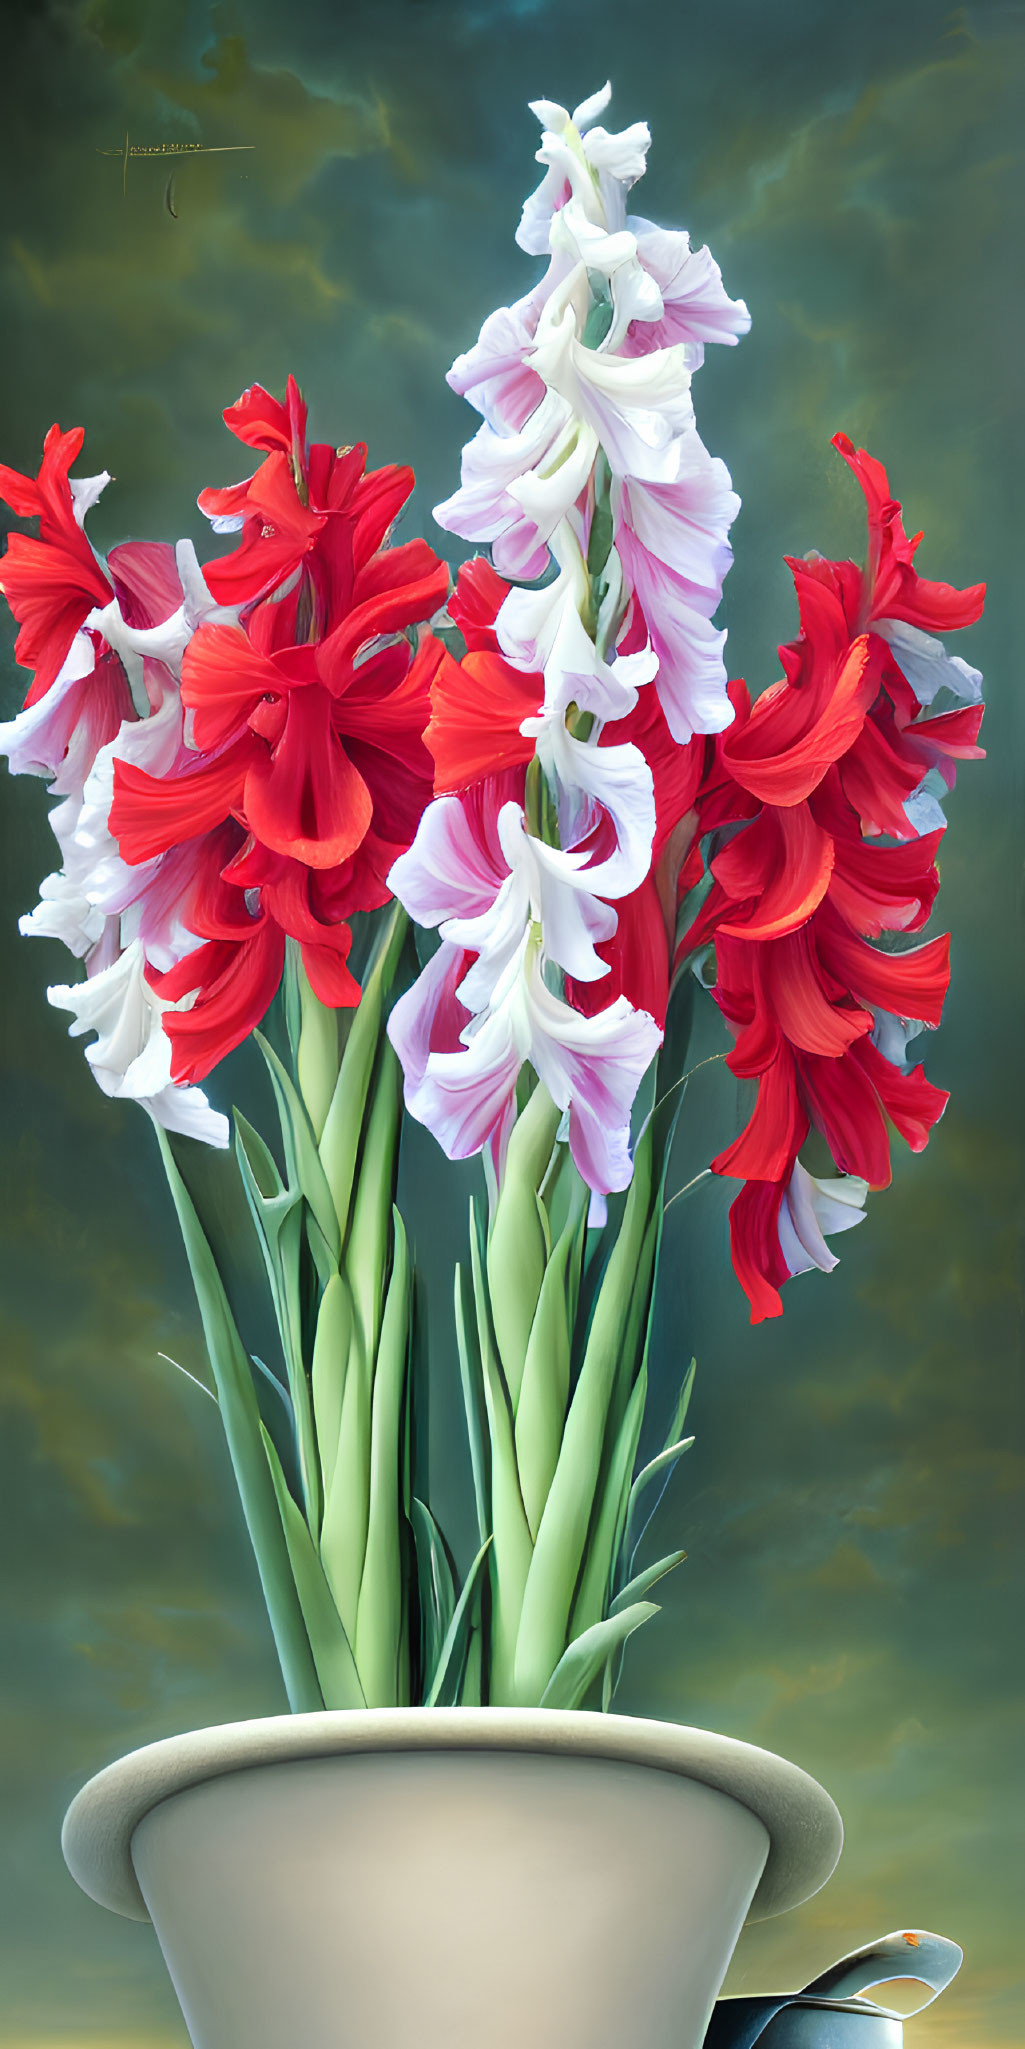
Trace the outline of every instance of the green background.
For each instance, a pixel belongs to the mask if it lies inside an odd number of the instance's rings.
[[[1020,1791],[1020,1444],[1019,1247],[1021,682],[1012,596],[1020,328],[1022,6],[945,7],[920,0],[719,0],[715,10],[609,0],[257,0],[186,7],[169,0],[5,0],[0,330],[4,460],[32,472],[51,420],[88,429],[83,469],[116,475],[90,525],[94,538],[206,536],[195,493],[246,471],[218,416],[247,382],[301,378],[316,436],[415,464],[420,488],[404,532],[431,532],[429,507],[452,489],[473,417],[442,380],[488,310],[522,293],[537,272],[511,240],[537,140],[527,98],[578,99],[613,75],[612,126],[647,117],[655,134],[641,210],[708,241],[755,323],[739,349],[712,351],[695,389],[703,438],[728,462],[743,500],[725,606],[731,670],[764,687],[795,618],[783,552],[861,553],[860,497],[828,442],[840,427],[885,460],[929,576],[991,583],[987,615],[961,649],[988,674],[987,764],[966,769],[950,811],[939,920],[954,931],[952,996],[926,1065],[954,1099],[924,1158],[902,1157],[833,1275],[793,1283],[782,1322],[751,1331],[726,1255],[726,1188],[707,1190],[670,1214],[659,1365],[665,1406],[692,1349],[699,1358],[695,1446],[661,1515],[661,1535],[690,1551],[658,1621],[631,1647],[622,1707],[717,1728],[783,1752],[821,1777],[842,1807],[849,1837],[839,1872],[818,1900],[742,1938],[732,1989],[788,1986],[886,1928],[925,1925],[961,1939],[968,1961],[954,1990],[907,2032],[909,2049],[992,2049],[1020,2041],[1013,1822]],[[8,782],[3,808],[2,1609],[1,2049],[181,2049],[186,2037],[150,1930],[105,1915],[76,1891],[59,1860],[59,1817],[82,1778],[122,1750],[182,1728],[279,1710],[283,1702],[213,1407],[156,1354],[201,1367],[188,1279],[146,1120],[103,1099],[43,990],[70,973],[57,945],[19,940],[15,922],[53,862],[42,789]],[[408,1151],[405,1198],[435,1313],[440,1391],[433,1429],[436,1481],[456,1531],[465,1530],[445,1299],[471,1169],[452,1173],[423,1136]],[[685,1181],[737,1127],[736,1088],[716,1065],[694,1081],[676,1172]],[[128,131],[136,140],[255,145],[249,153],[179,161],[169,213],[164,166],[105,157]],[[21,701],[5,633],[5,704]],[[709,1005],[698,1052],[724,1044]],[[214,1082],[223,1104],[246,1073]]]

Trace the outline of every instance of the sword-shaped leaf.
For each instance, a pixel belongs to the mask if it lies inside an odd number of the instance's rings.
[[[326,1285],[318,1312],[310,1377],[316,1437],[325,1498],[332,1486],[337,1459],[344,1387],[350,1357],[352,1334],[352,1306],[347,1283],[342,1273],[335,1273]]]
[[[551,1158],[561,1114],[542,1084],[538,1083],[525,1109],[519,1115],[510,1135],[499,1194],[488,1237],[486,1269],[493,1331],[514,1414],[517,1407],[530,1333],[544,1276],[547,1257],[547,1215],[537,1196]]]
[[[318,1528],[321,1510],[320,1474],[307,1379],[303,1362],[300,1296],[300,1249],[303,1201],[297,1188],[285,1188],[273,1158],[261,1137],[236,1109],[236,1151],[239,1167],[266,1265],[284,1355],[296,1431],[305,1509],[311,1528]]]
[[[320,1141],[320,1155],[332,1199],[333,1210],[343,1240],[346,1232],[367,1097],[381,1033],[385,1002],[398,968],[408,924],[405,914],[397,903],[381,931],[364,981],[361,998],[352,1020]]]
[[[352,1202],[350,1227],[345,1249],[345,1264],[355,1311],[359,1321],[368,1358],[375,1358],[389,1256],[402,1090],[401,1068],[391,1043],[383,1039],[375,1072],[366,1131]]]
[[[414,1496],[411,1506],[411,1518],[415,1540],[423,1645],[423,1670],[430,1673],[435,1671],[455,1607],[455,1583],[448,1551],[443,1537],[429,1509],[419,1498]]]
[[[619,1232],[594,1309],[585,1354],[566,1420],[557,1468],[543,1513],[524,1590],[515,1661],[516,1697],[524,1702],[540,1699],[566,1646],[571,1607],[581,1565],[602,1463],[609,1409],[636,1271],[647,1225],[651,1183],[651,1145],[646,1135],[637,1145],[632,1180]]]
[[[305,1519],[288,1489],[270,1435],[264,1430],[263,1439],[293,1573],[325,1707],[335,1709],[364,1708],[366,1704],[351,1647],[337,1611]]]
[[[677,1550],[668,1554],[632,1578],[611,1601],[609,1615],[615,1615],[643,1597],[658,1581],[686,1559],[687,1553],[683,1550]]]
[[[408,1360],[411,1306],[411,1271],[406,1233],[398,1209],[393,1209],[394,1257],[382,1321],[372,1400],[370,1488],[366,1550],[358,1604],[355,1653],[368,1706],[399,1706],[397,1689],[402,1610],[402,1571],[400,1534],[403,1401]]]
[[[490,1465],[483,1374],[471,1279],[465,1268],[457,1264],[454,1279],[456,1335],[464,1409],[470,1453],[479,1537],[482,1543],[489,1533]]]
[[[289,1186],[304,1196],[318,1230],[310,1232],[310,1243],[323,1285],[338,1266],[341,1247],[338,1219],[325,1172],[305,1107],[285,1067],[261,1032],[255,1031],[253,1035],[263,1055],[274,1090],[281,1127]]]
[[[569,1710],[576,1708],[607,1661],[635,1630],[660,1611],[656,1604],[640,1602],[591,1627],[569,1645],[560,1660],[541,1698],[540,1705],[544,1708]]]
[[[217,1268],[165,1132],[158,1127],[157,1137],[189,1260],[229,1452],[255,1556],[290,1705],[296,1713],[321,1707],[322,1696],[289,1556],[263,1440],[262,1428],[249,1362],[230,1311]]]
[[[492,1540],[489,1536],[481,1546],[472,1563],[455,1607],[438,1656],[437,1662],[424,1703],[427,1708],[454,1704],[460,1698],[471,1629],[471,1605],[477,1593],[479,1574]]]
[[[494,1541],[491,1557],[493,1599],[491,1621],[491,1696],[494,1703],[514,1704],[514,1662],[523,1595],[531,1563],[532,1541],[520,1490],[509,1398],[495,1352],[484,1273],[483,1229],[475,1204],[471,1203],[470,1226],[472,1275],[491,1449],[491,1522]]]

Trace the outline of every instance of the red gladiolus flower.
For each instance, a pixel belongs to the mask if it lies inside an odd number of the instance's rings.
[[[387,875],[409,845],[431,791],[431,762],[423,741],[439,647],[427,634],[415,656],[406,633],[445,601],[449,572],[423,541],[383,550],[377,544],[411,482],[408,471],[363,476],[364,451],[304,450],[304,409],[293,384],[284,408],[256,386],[225,416],[242,438],[269,451],[261,473],[240,491],[249,497],[270,466],[294,517],[288,546],[301,545],[301,557],[290,561],[291,588],[250,604],[245,625],[201,624],[183,656],[181,693],[194,760],[159,778],[118,761],[110,823],[126,862],[151,861],[193,841],[197,879],[184,918],[204,944],[152,983],[167,999],[195,998],[187,1012],[165,1014],[175,1080],[198,1078],[252,1030],[279,985],[286,936],[296,940],[315,993],[332,1006],[354,1005],[361,992],[345,964],[351,941],[347,918],[388,902]],[[250,593],[281,573],[283,552],[258,534],[225,561],[225,587]],[[300,494],[322,486],[326,508],[307,526]]]
[[[300,569],[305,573],[291,609],[304,602],[311,616],[296,638],[328,630],[329,619],[345,610],[352,576],[366,569],[413,487],[413,473],[406,467],[392,466],[364,475],[367,450],[363,443],[344,450],[304,442],[306,410],[293,378],[289,378],[284,405],[256,384],[224,412],[225,423],[246,444],[266,451],[265,461],[251,478],[228,488],[201,491],[198,502],[218,531],[242,530],[242,541],[232,554],[206,566],[204,573],[211,593],[219,603],[246,605],[263,597]]]
[[[40,520],[39,538],[11,533],[0,572],[0,587],[20,628],[14,651],[19,664],[35,672],[25,705],[34,704],[48,691],[61,670],[75,635],[93,608],[106,605],[115,594],[85,535],[82,520],[92,498],[87,487],[76,492],[68,473],[85,442],[81,428],[63,433],[55,423],[46,435],[41,469],[34,480],[0,464],[0,495],[20,518]],[[102,487],[107,478],[88,481]]]
[[[716,742],[698,800],[700,834],[735,829],[711,859],[712,886],[682,950],[716,941],[715,998],[735,1037],[729,1067],[758,1086],[749,1124],[711,1165],[746,1184],[731,1208],[732,1261],[757,1319],[780,1313],[779,1287],[790,1275],[782,1220],[800,1148],[812,1126],[824,1136],[839,1171],[879,1188],[890,1180],[889,1123],[919,1151],[948,1097],[903,1060],[904,1029],[937,1026],[949,979],[949,942],[944,936],[897,953],[867,943],[887,933],[918,931],[929,916],[938,886],[936,854],[944,826],[921,833],[908,808],[931,769],[951,785],[956,760],[977,757],[981,703],[921,717],[939,687],[974,696],[980,679],[923,630],[968,624],[981,610],[983,586],[961,592],[919,578],[911,563],[918,540],[908,541],[881,465],[838,435],[835,444],[858,476],[869,504],[869,563],[791,562],[800,610],[800,636],[780,651],[785,676],[751,706],[742,685],[730,687],[736,721]]]

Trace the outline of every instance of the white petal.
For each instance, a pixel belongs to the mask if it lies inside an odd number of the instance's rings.
[[[584,149],[588,160],[596,170],[626,187],[632,186],[645,172],[647,153],[651,146],[651,133],[646,123],[639,122],[616,134],[611,134],[602,127],[593,128],[584,139]]]
[[[923,708],[928,707],[942,688],[947,688],[962,702],[978,704],[981,700],[983,678],[980,671],[967,664],[962,658],[949,656],[942,642],[918,628],[897,620],[881,619],[872,621],[871,630],[889,642],[899,666]]]
[[[722,656],[726,633],[713,627],[704,613],[702,593],[681,579],[641,545],[629,527],[624,525],[617,534],[617,546],[626,574],[639,599],[659,663],[656,687],[673,738],[683,744],[696,734],[724,731],[735,716],[726,691],[726,671]]]
[[[143,949],[135,944],[100,972],[75,986],[53,986],[46,992],[52,1005],[72,1013],[71,1037],[95,1030],[97,1038],[86,1050],[86,1057],[101,1088],[108,1096],[135,1100],[166,1128],[187,1133],[219,1148],[228,1145],[228,1120],[210,1109],[204,1093],[199,1088],[175,1086],[170,1079],[171,1048],[160,1021],[166,1007],[145,982]]]
[[[105,471],[93,477],[81,479],[68,478],[72,500],[74,518],[79,527],[84,528],[85,518],[88,512],[98,501],[107,484],[111,481],[109,473]]]
[[[719,342],[734,345],[740,336],[750,330],[751,318],[744,301],[730,299],[724,288],[720,270],[707,248],[693,250],[686,232],[666,230],[640,217],[630,217],[627,224],[637,239],[639,260],[659,284],[665,306],[664,342],[682,341],[700,344]]]
[[[662,1035],[653,1018],[632,1008],[623,996],[594,1017],[584,1017],[556,997],[544,984],[539,954],[535,951],[526,962],[526,975],[531,1061],[556,1104],[570,1113],[570,1148],[580,1173],[589,1186],[605,1193],[626,1187],[631,1177],[630,1114],[636,1091],[660,1045]]]
[[[491,907],[505,877],[497,855],[482,845],[458,796],[445,796],[434,800],[423,812],[413,844],[393,865],[388,878],[389,888],[419,925],[435,927],[450,919],[474,917]]]
[[[825,1178],[812,1176],[797,1160],[779,1212],[779,1237],[781,1249],[791,1274],[796,1275],[816,1267],[825,1272],[831,1272],[839,1262],[824,1240],[826,1232],[832,1235],[852,1228],[864,1220],[869,1183],[859,1177]]]
[[[609,105],[612,95],[611,83],[607,80],[605,85],[588,98],[583,101],[573,110],[572,121],[578,132],[583,133]],[[546,121],[545,126],[554,125]]]

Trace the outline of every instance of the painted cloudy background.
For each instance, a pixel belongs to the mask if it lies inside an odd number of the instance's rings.
[[[641,210],[709,241],[755,324],[738,350],[711,351],[695,392],[704,439],[729,465],[744,502],[725,604],[731,671],[760,688],[778,673],[774,646],[795,629],[783,552],[861,552],[860,496],[828,442],[841,426],[885,460],[929,576],[990,583],[989,610],[961,650],[987,672],[989,762],[964,771],[942,860],[941,922],[953,929],[954,991],[926,1064],[954,1100],[924,1159],[902,1158],[833,1276],[793,1283],[782,1323],[750,1332],[726,1256],[726,1189],[705,1190],[670,1213],[659,1366],[666,1406],[692,1349],[699,1359],[695,1447],[662,1514],[662,1535],[690,1551],[660,1617],[631,1651],[622,1707],[718,1728],[783,1752],[823,1778],[845,1813],[849,1841],[836,1878],[806,1909],[743,1937],[732,1989],[791,1986],[881,1930],[919,1924],[960,1938],[968,1960],[955,1989],[907,2032],[909,2049],[1003,2049],[1022,2040],[1013,1818],[1020,1795],[1020,1298],[1016,1286],[1020,1084],[1021,666],[1013,508],[1020,348],[1022,6],[879,0],[719,0],[715,10],[604,0],[5,0],[0,320],[3,460],[33,472],[50,421],[86,426],[85,468],[117,477],[91,522],[94,539],[205,537],[195,493],[245,473],[218,413],[252,379],[278,388],[293,369],[310,396],[313,435],[415,464],[420,488],[405,534],[431,530],[429,507],[452,489],[473,418],[442,379],[489,309],[522,293],[536,272],[511,239],[537,146],[528,98],[579,99],[612,74],[614,127],[647,117],[655,137]],[[2,823],[2,1167],[0,1727],[0,2049],[185,2049],[185,2034],[150,1931],[103,1914],[75,1890],[59,1859],[58,1821],[75,1786],[111,1756],[156,1736],[284,1705],[212,1406],[157,1354],[200,1366],[196,1320],[148,1125],[101,1097],[43,990],[70,970],[55,944],[19,940],[15,922],[53,862],[42,788],[4,779]],[[439,1347],[435,1471],[454,1531],[462,1529],[445,1294],[467,1188],[423,1139],[408,1150],[405,1200],[429,1280]],[[694,1080],[677,1173],[683,1183],[737,1127],[736,1087],[716,1065]],[[179,162],[169,213],[164,167],[105,155],[133,139],[253,147]],[[24,692],[3,631],[3,716]],[[723,1046],[710,1010],[697,1051]],[[250,1084],[238,1062],[218,1100]]]

